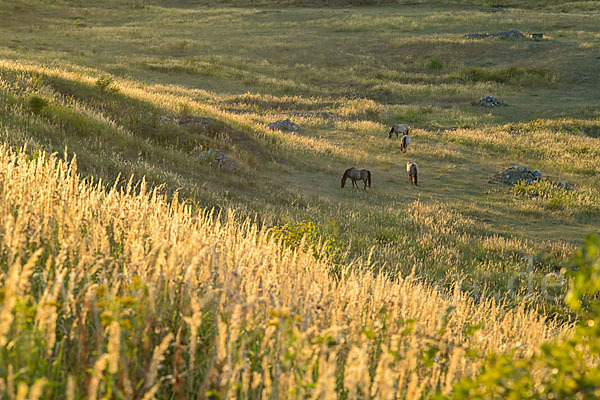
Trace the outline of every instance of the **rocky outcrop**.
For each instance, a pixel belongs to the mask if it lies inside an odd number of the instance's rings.
[[[298,125],[293,122],[288,118],[287,119],[274,122],[270,123],[267,125],[269,129],[273,130],[288,131],[299,131],[303,129]]]
[[[554,181],[551,177],[543,175],[539,169],[534,170],[530,170],[525,166],[514,165],[502,172],[496,174],[490,178],[490,183],[501,183],[513,185],[524,183],[528,185],[535,183],[537,181],[542,180],[558,187],[568,190],[573,190],[572,186],[566,182],[562,181]]]
[[[505,105],[502,101],[492,96],[487,96],[479,99],[476,104],[480,106],[489,107],[495,107]]]
[[[215,153],[213,150],[209,149],[210,150],[205,150],[200,153],[199,157],[202,163],[211,165],[215,165],[224,170],[228,172],[233,172],[238,171],[239,167],[237,163],[234,159],[223,152],[220,151]]]
[[[465,38],[470,39],[479,39],[491,37],[498,37],[506,39],[525,39],[526,37],[524,34],[517,30],[509,30],[501,32],[493,33],[473,33],[464,35]]]
[[[494,182],[499,182],[514,185],[523,182],[530,184],[542,178],[542,173],[537,169],[533,171],[529,170],[526,166],[515,165],[508,168],[508,169],[493,176],[490,180]]]
[[[217,152],[215,155],[214,163],[218,166],[223,170],[230,172],[235,172],[240,168],[233,158],[222,152]]]

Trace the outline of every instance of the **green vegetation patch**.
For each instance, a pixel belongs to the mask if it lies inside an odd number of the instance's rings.
[[[524,86],[553,85],[557,80],[557,76],[548,69],[536,68],[525,68],[514,66],[506,68],[486,69],[479,67],[468,68],[461,71],[459,77],[464,80],[474,82],[492,82],[504,84]]]
[[[513,187],[514,193],[528,198],[542,207],[552,210],[558,210],[567,212],[572,215],[583,217],[587,217],[591,215],[597,215],[600,211],[600,197],[594,190],[583,191],[576,188],[570,188],[565,182],[555,182],[548,180],[539,180],[531,184],[524,182],[519,183]]]
[[[573,335],[567,339],[542,345],[540,353],[518,360],[513,359],[514,354],[501,355],[493,354],[486,359],[482,372],[474,378],[467,378],[455,386],[454,393],[448,398],[457,399],[546,399],[597,398],[600,391],[599,370],[597,361],[600,356],[600,309],[597,298],[600,294],[600,238],[596,235],[590,235],[586,240],[585,246],[577,252],[570,263],[571,271],[562,271],[572,279],[572,286],[567,295],[566,301],[570,308],[581,316]]]

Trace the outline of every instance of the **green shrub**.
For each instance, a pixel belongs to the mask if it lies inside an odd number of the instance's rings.
[[[271,228],[270,233],[276,240],[280,240],[284,245],[294,248],[299,248],[303,240],[305,246],[312,249],[314,257],[320,260],[324,255],[334,262],[342,261],[346,246],[341,240],[337,223],[332,218],[326,226],[322,227],[311,221],[303,221],[295,223],[287,223],[284,225]]]
[[[532,68],[521,68],[516,66],[512,66],[508,68],[501,68],[488,70],[480,67],[465,69],[460,72],[460,79],[475,82],[493,82],[505,84],[528,86],[533,86],[537,84],[550,84],[554,82],[555,76],[548,69]]]
[[[581,317],[575,329],[573,336],[566,340],[542,345],[540,353],[529,358],[517,360],[510,354],[501,356],[492,355],[487,359],[481,373],[473,379],[465,379],[454,387],[453,399],[591,399],[600,397],[600,367],[598,363],[600,356],[600,304],[598,300],[600,293],[600,238],[596,235],[589,235],[586,240],[584,247],[574,255],[570,272],[566,274],[572,278],[572,284],[564,302]]]
[[[428,68],[432,70],[441,70],[443,67],[443,65],[441,61],[437,57],[432,59],[431,59],[429,63],[428,64]]]
[[[593,192],[589,192],[581,191],[570,188],[566,184],[562,184],[549,180],[540,180],[529,184],[522,182],[513,186],[513,190],[515,194],[526,197],[538,203],[545,208],[555,210],[568,210],[575,214],[597,214],[600,210],[600,198]]]
[[[386,244],[394,242],[398,240],[399,236],[391,230],[387,228],[382,228],[384,229],[379,229],[375,236],[375,240],[379,243],[382,244]]]
[[[404,123],[419,123],[425,120],[426,116],[433,113],[433,108],[431,105],[425,106],[414,106],[410,105],[408,106],[402,106],[401,111],[395,114],[392,121],[401,121]]]
[[[99,91],[105,93],[114,93],[112,94],[119,92],[119,88],[115,85],[113,77],[105,74],[101,76],[97,79],[95,84]]]
[[[28,103],[29,107],[34,114],[39,114],[49,103],[47,100],[38,96],[33,96],[28,99]]]

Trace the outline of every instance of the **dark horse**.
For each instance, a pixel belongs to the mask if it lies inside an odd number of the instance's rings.
[[[353,167],[345,171],[341,180],[341,187],[344,188],[346,179],[350,178],[354,187],[359,185],[355,182],[361,179],[364,183],[364,189],[371,186],[371,172],[365,169],[359,170]]]
[[[418,184],[418,167],[416,163],[411,161],[410,160],[407,164],[407,174],[410,182],[411,181],[416,187]]]

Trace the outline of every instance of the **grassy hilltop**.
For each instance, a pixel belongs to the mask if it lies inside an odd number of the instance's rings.
[[[483,361],[473,354],[518,349],[514,356],[534,354],[542,341],[566,335],[571,326],[558,323],[574,316],[564,304],[566,262],[587,233],[597,231],[600,221],[600,78],[598,67],[600,1],[504,3],[500,12],[488,1],[385,3],[355,7],[333,2],[168,2],[132,1],[95,3],[82,1],[0,3],[0,138],[4,144],[1,202],[7,219],[4,227],[0,271],[0,338],[16,344],[4,350],[0,373],[0,398],[15,381],[31,385],[41,376],[58,383],[52,393],[119,396],[189,396],[201,389],[223,394],[240,378],[248,396],[297,390],[298,397],[335,384],[339,393],[354,394],[358,377],[368,369],[372,382],[385,379],[386,367],[404,377],[393,385],[412,393],[405,398],[450,391],[453,383],[478,371]],[[488,183],[491,176],[518,163],[570,184],[570,190],[544,183],[514,186]],[[374,186],[368,191],[339,188],[342,171],[352,166],[371,169]],[[507,31],[544,32],[544,40],[466,39],[464,34]],[[412,143],[406,154],[386,135],[392,123],[410,124]],[[265,125],[288,117],[302,127],[300,132],[270,131]],[[420,164],[419,188],[408,184],[404,167],[409,159]],[[239,166],[234,172],[217,166],[213,154],[224,151]],[[323,381],[294,375],[295,364],[317,369]],[[488,94],[508,105],[489,109],[473,104]],[[406,359],[381,357],[382,348],[416,352]],[[297,255],[275,246],[261,228],[293,248],[304,247]],[[79,177],[46,153],[76,160]],[[156,197],[139,194],[141,177]],[[357,299],[332,303],[342,293],[351,293]],[[199,122],[188,126],[172,122],[180,118]],[[68,290],[54,290],[56,283],[69,282]],[[19,355],[36,342],[30,358]],[[222,212],[220,221],[203,209]],[[257,282],[247,272],[265,274]],[[167,205],[175,192],[179,203]],[[132,186],[127,196],[116,191]],[[224,218],[231,208],[237,217]],[[269,295],[267,286],[282,296]]]

